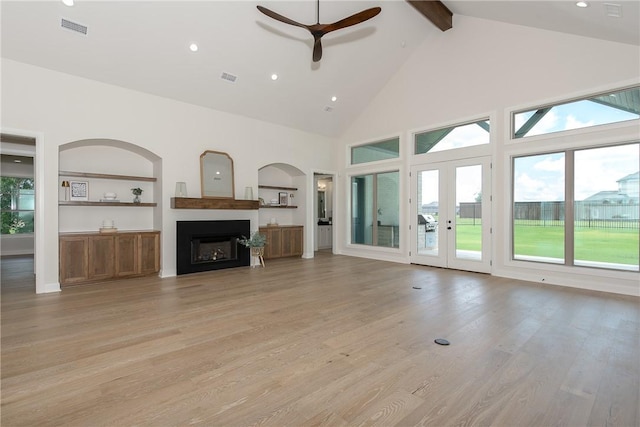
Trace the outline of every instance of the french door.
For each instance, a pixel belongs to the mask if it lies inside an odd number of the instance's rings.
[[[411,257],[411,263],[486,273],[490,272],[491,238],[491,165],[489,157],[476,158],[417,165],[411,167]]]

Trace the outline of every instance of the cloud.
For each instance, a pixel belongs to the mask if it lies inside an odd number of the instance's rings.
[[[559,179],[555,176],[550,175],[538,178],[532,177],[526,173],[520,173],[515,178],[515,187],[514,201],[553,201],[564,200],[564,178]]]
[[[562,130],[578,129],[581,128],[593,126],[596,124],[591,120],[583,122],[579,120],[573,115],[570,114],[566,116],[564,127]]]
[[[565,162],[564,156],[560,158],[556,159],[551,158],[550,156],[546,156],[543,160],[534,164],[533,168],[537,170],[553,172],[564,172]]]

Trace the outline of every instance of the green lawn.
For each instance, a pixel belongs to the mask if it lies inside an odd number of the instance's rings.
[[[628,265],[638,265],[639,253],[639,230],[627,229],[577,228],[575,232],[575,260],[623,264]],[[520,225],[516,224],[514,236],[514,246],[516,255],[543,257],[564,259],[564,226],[540,226]],[[481,251],[481,227],[478,219],[475,226],[470,219],[459,219],[456,236],[458,249],[477,251]]]

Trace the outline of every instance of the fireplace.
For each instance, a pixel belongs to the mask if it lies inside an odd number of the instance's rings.
[[[250,235],[250,220],[231,220],[227,221],[177,221],[177,275],[250,265],[250,253],[249,249],[238,243],[239,238]]]

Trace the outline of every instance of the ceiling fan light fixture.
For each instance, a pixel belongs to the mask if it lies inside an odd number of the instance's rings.
[[[319,62],[322,56],[322,48],[321,39],[325,34],[348,27],[359,24],[372,18],[381,12],[381,7],[375,7],[367,9],[330,24],[320,24],[319,0],[317,0],[316,12],[317,20],[315,24],[308,25],[293,20],[257,4],[257,9],[266,16],[286,24],[303,28],[310,32],[314,40],[312,56],[313,62]]]
[[[577,1],[575,4],[576,6],[581,8],[585,8],[589,6],[589,3],[585,1]]]

